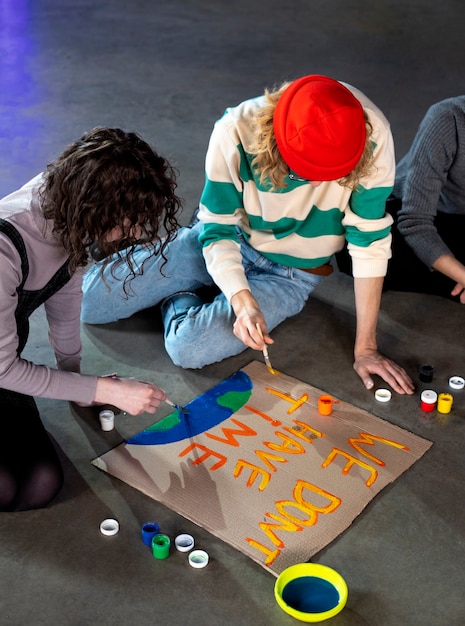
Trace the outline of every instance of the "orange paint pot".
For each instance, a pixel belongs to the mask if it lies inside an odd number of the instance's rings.
[[[330,395],[325,395],[319,396],[318,401],[318,412],[322,415],[331,415],[334,401]]]

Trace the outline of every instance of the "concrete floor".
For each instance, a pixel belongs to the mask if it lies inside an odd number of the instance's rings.
[[[324,73],[355,85],[370,95],[391,121],[399,159],[404,154],[428,105],[438,100],[465,92],[464,54],[465,4],[459,0],[381,0],[369,3],[355,0],[237,1],[179,0],[2,0],[0,7],[0,196],[7,194],[36,174],[70,142],[94,125],[116,125],[138,132],[179,167],[179,194],[185,198],[184,224],[198,201],[203,183],[203,160],[212,124],[227,106],[263,92],[263,87],[308,73]],[[100,431],[96,410],[77,410],[65,402],[38,399],[39,409],[60,450],[67,476],[62,492],[47,510],[0,515],[0,623],[9,626],[122,624],[289,626],[298,622],[280,610],[273,597],[274,577],[244,555],[146,496],[93,467],[89,461],[154,422],[154,416],[117,416],[117,428],[109,434]],[[434,442],[429,452],[369,505],[348,530],[312,560],[337,568],[349,585],[347,608],[329,622],[335,626],[460,626],[465,624],[464,576],[465,554],[465,507],[464,486],[465,391],[456,393],[452,413],[441,418],[434,412],[428,420],[419,405],[418,365],[431,361],[437,369],[433,389],[446,392],[451,374],[465,375],[463,308],[434,297],[390,292],[384,295],[379,326],[379,348],[406,367],[418,385],[418,392],[412,397],[395,396],[389,404],[378,404],[351,369],[354,315],[351,279],[336,273],[321,286],[302,314],[274,331],[273,363],[276,367]],[[160,321],[155,311],[146,311],[123,322],[102,327],[83,327],[83,368],[85,372],[150,377],[180,403],[187,402],[261,355],[250,351],[199,371],[184,371],[172,365],[163,349]],[[207,569],[194,571],[170,557],[160,568],[139,539],[140,523],[155,518],[168,533],[191,532],[212,557]],[[53,364],[42,311],[34,315],[26,355],[33,360]],[[116,516],[122,525],[118,537],[103,539],[98,530],[101,519]],[[161,407],[157,420],[169,412]]]

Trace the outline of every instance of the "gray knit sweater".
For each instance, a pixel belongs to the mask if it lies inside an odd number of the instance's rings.
[[[451,252],[439,235],[434,225],[434,217],[439,212],[465,215],[465,96],[458,96],[441,101],[430,107],[420,125],[410,149],[397,166],[396,179],[393,195],[402,199],[402,208],[398,216],[398,228],[419,258],[429,267],[441,256]]]

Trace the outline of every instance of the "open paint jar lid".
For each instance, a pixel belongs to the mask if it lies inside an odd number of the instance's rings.
[[[324,565],[311,563],[295,564],[284,570],[277,578],[274,589],[275,597],[278,604],[283,610],[298,620],[305,622],[321,622],[338,614],[346,605],[348,594],[347,584],[341,575],[330,567]]]
[[[188,534],[181,534],[175,537],[175,545],[177,550],[181,552],[189,552],[194,546],[194,539],[192,535]]]
[[[209,557],[208,553],[203,550],[193,550],[189,555],[188,560],[189,564],[194,568],[198,569],[203,568],[207,565],[209,561]]]

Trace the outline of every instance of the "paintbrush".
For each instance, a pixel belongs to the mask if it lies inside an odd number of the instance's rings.
[[[274,370],[271,364],[271,363],[268,352],[267,344],[265,343],[263,348],[262,350],[266,366],[267,366],[268,371],[272,374],[276,375],[278,372]],[[259,323],[256,323],[256,328],[259,333],[262,340],[264,339],[262,331],[260,326]]]
[[[176,404],[167,398],[166,397],[165,401],[167,404],[176,409],[179,413],[186,414],[190,412],[187,408],[180,405]]]
[[[180,405],[176,404],[167,398],[164,401],[169,405],[177,410],[179,413],[186,414],[190,412],[190,410]],[[113,373],[108,375],[107,376],[120,380],[116,373]],[[139,381],[149,385],[152,384],[146,381]],[[131,379],[135,380],[134,378]]]

